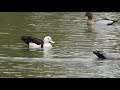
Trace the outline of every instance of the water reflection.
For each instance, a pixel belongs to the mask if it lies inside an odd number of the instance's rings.
[[[54,53],[53,55],[53,50],[52,49],[54,48],[43,48],[45,49],[42,48],[38,49],[40,48],[34,49],[30,49],[29,47],[29,51],[34,53],[38,52],[39,55],[40,53],[40,59],[41,57],[45,58],[49,58],[49,59],[53,57]],[[42,53],[43,56],[41,56]]]
[[[44,53],[43,57],[48,58],[52,58],[53,57],[53,53],[52,49],[44,49],[43,52]]]
[[[93,32],[94,30],[93,26],[91,25],[87,25],[87,32]]]

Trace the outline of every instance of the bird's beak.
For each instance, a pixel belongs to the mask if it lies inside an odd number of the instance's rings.
[[[52,43],[56,43],[54,41],[50,41]]]

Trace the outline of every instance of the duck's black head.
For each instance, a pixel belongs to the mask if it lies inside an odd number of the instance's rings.
[[[92,52],[97,56],[97,57],[102,59],[106,59],[103,52],[101,51],[96,50]]]

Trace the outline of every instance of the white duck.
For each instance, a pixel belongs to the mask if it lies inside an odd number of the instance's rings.
[[[50,36],[47,36],[43,39],[45,40],[37,39],[39,38],[34,38],[30,36],[22,36],[21,39],[22,40],[27,44],[29,45],[27,46],[31,49],[37,49],[44,48],[44,49],[48,48],[52,48],[52,45],[49,43],[55,43]]]
[[[87,25],[94,25],[92,24],[97,25],[112,25],[116,22],[118,22],[116,20],[112,20],[105,18],[99,19],[95,21],[93,21],[93,13],[91,12],[86,12],[85,16],[89,17],[88,18],[87,23]]]

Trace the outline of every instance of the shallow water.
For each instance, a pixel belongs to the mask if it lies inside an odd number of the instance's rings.
[[[95,48],[96,49],[111,51],[119,51],[120,49],[120,25],[119,20],[120,14],[119,12],[98,12],[94,13],[94,20],[95,18],[104,17],[109,17],[119,21],[118,23],[112,26],[97,26],[89,27],[86,25],[87,17],[85,17],[85,12],[0,12],[0,37],[1,41],[0,48],[0,78],[115,78],[120,77],[120,60],[101,60],[96,57],[92,52]],[[51,36],[55,43],[50,51],[46,51],[42,50],[34,51],[29,50],[25,43],[20,40],[21,35],[29,35],[43,39],[47,35]]]

